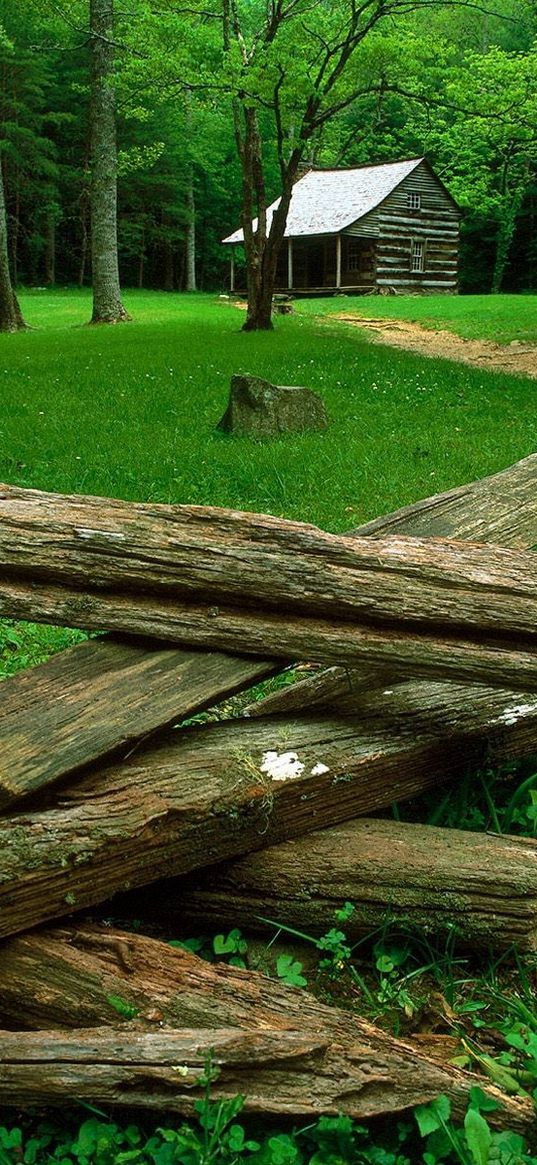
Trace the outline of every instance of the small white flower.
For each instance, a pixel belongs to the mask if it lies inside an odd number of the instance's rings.
[[[290,751],[279,754],[275,751],[267,751],[262,755],[261,771],[271,777],[272,780],[287,780],[301,776],[305,766],[298,759],[297,753]]]

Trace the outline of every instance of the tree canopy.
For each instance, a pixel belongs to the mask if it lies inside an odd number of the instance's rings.
[[[189,0],[132,0],[128,12],[117,8],[113,36],[119,175],[118,240],[122,283],[167,288],[226,288],[227,262],[219,240],[241,223],[245,232],[250,308],[259,312],[264,273],[274,272],[292,188],[302,163],[330,166],[381,162],[425,154],[463,209],[462,290],[534,289],[537,272],[536,208],[537,110],[537,26],[532,0],[493,0],[483,4],[437,0]],[[2,160],[12,281],[40,285],[87,282],[91,279],[90,180],[91,175],[90,14],[88,0],[64,0],[53,8],[43,0],[20,0],[17,5],[2,4]],[[282,195],[281,209],[266,232],[265,208],[277,195]]]

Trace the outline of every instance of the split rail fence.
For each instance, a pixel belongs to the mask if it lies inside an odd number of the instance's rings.
[[[466,833],[374,817],[376,812],[486,766],[537,752],[537,558],[537,454],[497,475],[428,499],[341,536],[275,518],[200,507],[145,505],[0,487],[0,616],[80,627],[101,634],[1,683],[0,726],[0,1086],[4,1104],[65,1104],[68,1099],[190,1112],[200,1092],[204,1055],[210,1049],[220,1070],[214,1097],[246,1095],[246,1111],[308,1115],[343,1112],[358,1118],[397,1111],[446,1092],[461,1112],[476,1076],[440,1061],[432,1047],[392,1038],[362,1019],[253,972],[207,963],[166,943],[92,920],[92,911],[122,892],[136,890],[144,910],[187,924],[256,926],[260,915],[314,933],[326,931],[344,900],[356,907],[345,929],[353,939],[389,921],[440,935],[450,928],[469,946],[537,950],[537,843],[525,838]],[[299,661],[317,663],[302,680],[249,703],[241,716],[191,724],[192,718]],[[535,1118],[532,1101],[505,1095],[487,1084],[500,1106],[490,1117],[528,1134]],[[137,1018],[123,1022],[109,1002],[124,999]]]

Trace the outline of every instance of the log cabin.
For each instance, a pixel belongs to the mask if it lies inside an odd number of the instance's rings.
[[[280,252],[275,291],[295,294],[396,292],[401,293],[457,293],[460,209],[426,159],[421,157],[393,163],[342,169],[310,169],[294,185],[283,246]],[[238,290],[234,263],[236,248],[243,243],[243,232],[240,228],[222,241],[231,248],[230,291]],[[268,227],[279,199],[266,210]]]

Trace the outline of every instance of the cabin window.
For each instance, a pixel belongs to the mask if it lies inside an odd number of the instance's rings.
[[[418,193],[411,192],[407,194],[407,208],[410,210],[417,211],[421,209],[421,195]]]
[[[425,246],[423,240],[412,240],[411,247],[411,262],[410,266],[411,272],[423,272],[424,270]]]
[[[359,240],[349,240],[347,256],[347,271],[358,271],[360,267],[361,246]]]

